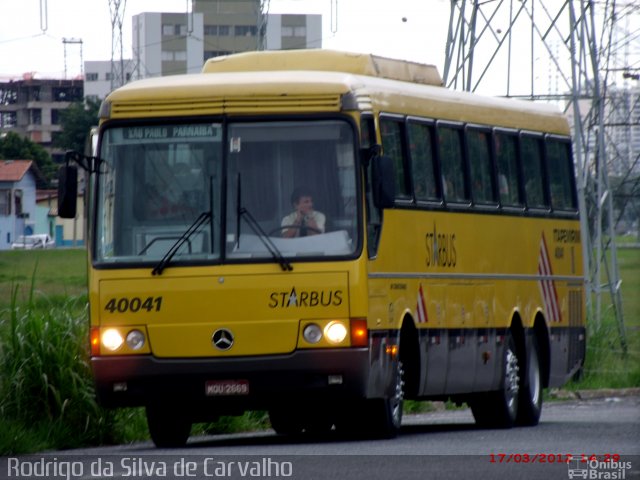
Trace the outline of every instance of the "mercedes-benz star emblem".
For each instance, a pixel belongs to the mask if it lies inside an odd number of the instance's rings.
[[[234,341],[234,337],[232,332],[227,329],[223,328],[215,331],[212,337],[212,342],[215,347],[220,350],[223,351],[229,350],[233,345]]]

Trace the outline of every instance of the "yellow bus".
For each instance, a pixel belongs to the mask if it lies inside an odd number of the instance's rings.
[[[209,60],[199,74],[140,80],[111,92],[101,107],[97,156],[79,160],[90,173],[89,280],[91,361],[99,400],[108,407],[145,406],[152,440],[160,447],[184,445],[192,424],[255,409],[268,411],[274,431],[284,434],[338,430],[390,437],[399,433],[404,399],[448,399],[469,404],[477,422],[490,428],[537,424],[540,416],[543,388],[560,386],[580,369],[585,355],[585,321],[581,239],[568,123],[554,108],[504,99],[495,99],[446,90],[435,67],[373,56],[321,50],[243,53]],[[73,214],[74,167],[70,164],[61,171],[60,214]]]

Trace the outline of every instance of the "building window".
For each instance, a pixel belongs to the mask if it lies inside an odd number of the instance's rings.
[[[54,102],[69,102],[83,100],[83,92],[82,87],[59,87],[52,89],[52,98]]]
[[[30,101],[40,101],[40,87],[33,87],[30,91],[29,98],[30,96]]]
[[[174,35],[174,26],[171,24],[163,24],[162,27],[162,35],[165,36],[170,36]]]
[[[282,26],[281,31],[282,37],[306,37],[306,26]]]
[[[174,35],[179,36],[186,36],[187,34],[187,29],[186,25],[185,25],[178,24],[174,25]]]
[[[173,61],[174,57],[173,52],[169,51],[162,51],[161,54],[161,60],[164,61]]]
[[[205,25],[204,28],[204,35],[210,36],[214,36],[218,35],[218,26],[216,25]]]
[[[5,128],[11,128],[16,127],[17,123],[17,112],[0,112],[0,127]]]
[[[178,51],[174,52],[174,60],[177,61],[186,61],[187,59],[187,52],[185,51]]]
[[[99,74],[97,73],[87,73],[85,77],[85,80],[89,82],[96,81],[98,81],[99,78]]]
[[[219,25],[218,28],[218,35],[221,36],[230,36],[231,30],[231,26],[227,25]]]
[[[11,189],[0,189],[0,216],[7,216],[11,214]]]
[[[205,51],[204,54],[204,60],[221,56],[229,55],[233,52],[229,51]]]
[[[15,190],[14,192],[15,206],[15,212],[16,216],[19,216],[23,214],[23,191],[21,190]]]
[[[42,110],[40,109],[31,109],[30,112],[30,123],[36,125],[41,125],[42,123]]]
[[[56,109],[52,109],[51,112],[51,124],[54,125],[58,125],[60,122],[60,110]]]
[[[235,36],[256,36],[257,34],[257,28],[258,27],[254,26],[238,25],[240,26],[235,26]]]

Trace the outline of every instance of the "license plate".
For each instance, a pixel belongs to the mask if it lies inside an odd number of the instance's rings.
[[[246,380],[221,380],[217,381],[207,381],[205,385],[205,392],[206,396],[224,396],[245,395],[249,395],[249,382]]]

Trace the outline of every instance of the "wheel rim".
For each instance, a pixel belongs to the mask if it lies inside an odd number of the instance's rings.
[[[515,407],[519,387],[519,374],[518,376],[519,369],[517,357],[511,348],[509,347],[506,354],[505,371],[505,391],[508,408],[512,411]]]
[[[392,418],[394,425],[399,426],[401,422],[402,414],[402,406],[404,394],[403,390],[404,382],[403,378],[404,374],[403,366],[401,361],[398,361],[397,373],[394,396],[392,398],[391,408],[391,412]]]

